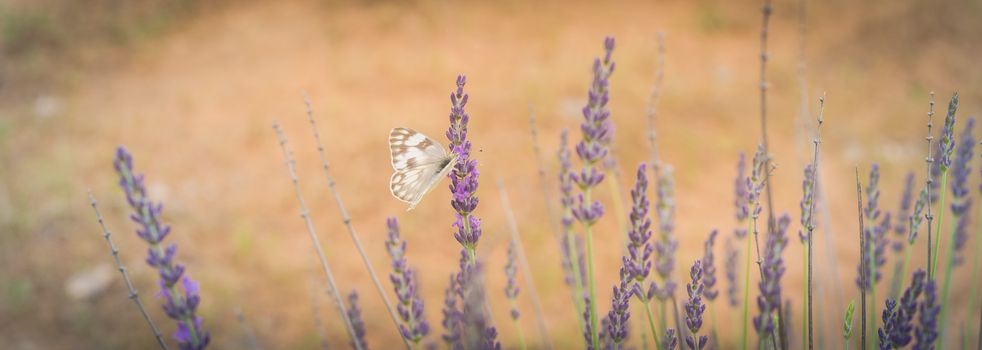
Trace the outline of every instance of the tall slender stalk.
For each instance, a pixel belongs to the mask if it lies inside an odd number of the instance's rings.
[[[318,257],[321,266],[327,278],[330,289],[329,294],[334,298],[336,307],[343,320],[352,343],[357,350],[363,350],[363,344],[360,343],[348,315],[348,311],[343,300],[340,296],[332,271],[321,246],[309,212],[304,201],[297,176],[292,152],[287,146],[287,139],[279,124],[274,121],[273,126],[276,133],[290,177],[294,187],[295,193],[301,208],[301,216],[304,221],[313,246]]]
[[[978,306],[978,292],[980,280],[980,267],[982,267],[982,225],[977,225],[977,233],[975,239],[975,251],[973,265],[972,276],[970,280],[970,289],[968,297],[968,304],[967,311],[969,315],[974,313]],[[980,319],[980,342],[976,345],[982,349],[982,319]],[[982,218],[982,204],[981,202],[978,209],[979,213],[978,218]],[[977,313],[982,314],[982,312]]]
[[[592,225],[588,224],[585,227],[585,233],[588,275],[588,284],[590,299],[590,316],[591,338],[593,349],[599,349],[599,330],[598,325],[597,296],[594,270],[593,253]],[[584,192],[585,203],[591,203],[591,192],[588,187]]]
[[[540,145],[537,123],[537,119],[534,108],[530,104],[529,109],[529,121],[530,131],[532,138],[533,153],[537,167],[537,171],[543,196],[545,201],[550,224],[557,238],[562,239],[562,235],[559,223],[560,218],[557,214],[549,184],[546,177],[546,167],[544,162]]]
[[[324,174],[328,183],[329,190],[332,194],[344,224],[366,268],[377,291],[381,297],[397,332],[401,332],[399,318],[367,255],[367,254],[361,243],[360,238],[353,224],[336,187],[336,183],[330,170],[330,166],[326,156],[325,150],[313,114],[312,105],[308,95],[304,93],[304,102],[306,107],[307,117],[315,140]],[[405,346],[410,349],[414,346],[406,337],[401,337]]]
[[[807,250],[805,256],[806,266],[807,286],[806,290],[807,308],[805,312],[807,315],[807,326],[805,332],[807,339],[808,349],[813,349],[814,345],[813,338],[813,301],[812,296],[813,274],[813,266],[811,258],[813,254],[813,235],[814,227],[812,218],[814,213],[815,201],[813,197],[808,209],[809,214],[806,226],[808,232],[807,237]],[[815,194],[815,186],[817,182],[819,169],[819,155],[821,140],[821,127],[823,123],[825,95],[825,93],[819,100],[819,112],[817,120],[816,133],[816,137],[814,141],[814,151],[812,165],[813,179],[811,185],[811,193]]]
[[[96,200],[91,191],[92,190],[88,190],[88,197],[98,222],[102,230],[104,239],[109,247],[117,268],[121,275],[128,290],[128,298],[132,300],[138,309],[151,330],[159,347],[164,350],[170,350],[162,338],[162,333],[151,318],[141,300],[138,292],[131,281],[126,267],[122,262],[119,256],[119,250],[112,239],[112,234],[106,225],[100,211]]]
[[[542,307],[527,258],[524,247],[519,234],[519,230],[503,180],[499,179],[497,183],[502,205],[511,234],[511,239],[515,243],[523,277],[528,288],[535,312],[537,322],[544,349],[551,349],[553,348],[546,324]]]
[[[937,218],[938,218],[935,231],[938,235],[936,242],[934,244],[929,267],[931,272],[931,279],[936,278],[938,258],[940,252],[941,240],[941,230],[945,208],[946,192],[948,172],[947,169],[943,170],[941,175],[940,198],[937,213]]]
[[[933,148],[933,136],[932,132],[935,101],[935,95],[932,90],[929,95],[929,111],[927,114],[927,134],[926,138],[927,144],[926,168],[926,192],[928,200],[926,202],[927,236],[927,247],[926,263],[928,275],[928,280],[933,280],[934,276],[931,268],[932,254],[932,223],[934,218],[931,207],[931,187],[934,180],[931,173],[932,167],[934,161],[933,157],[934,153]]]
[[[859,222],[860,249],[860,261],[865,261],[867,252],[866,251],[866,241],[864,224],[863,219],[862,194],[862,188],[859,173],[858,165],[855,169],[855,173],[857,190],[857,202]],[[865,288],[860,288],[861,300],[861,349],[865,350],[867,346],[867,337],[866,328],[867,330],[866,318],[867,306]],[[866,281],[868,271],[865,269],[860,269],[860,281]]]

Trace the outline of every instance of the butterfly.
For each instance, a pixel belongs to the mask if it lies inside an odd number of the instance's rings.
[[[393,196],[400,200],[409,204],[408,210],[414,209],[424,196],[436,186],[451,170],[457,161],[457,155],[448,151],[437,141],[421,133],[409,128],[393,128],[389,134],[389,146],[391,154],[391,161],[394,172],[390,180],[390,189]]]

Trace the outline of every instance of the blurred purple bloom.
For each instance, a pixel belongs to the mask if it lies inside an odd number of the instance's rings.
[[[704,288],[702,281],[702,261],[696,260],[690,270],[691,283],[687,285],[687,291],[689,298],[684,306],[685,312],[685,319],[686,325],[692,335],[686,335],[686,343],[691,349],[702,350],[705,346],[708,340],[707,335],[699,336],[698,333],[701,328],[703,321],[702,316],[706,307],[702,300],[702,295]]]
[[[892,246],[895,252],[901,252],[904,247],[904,243],[908,238],[908,226],[911,219],[910,212],[913,202],[913,195],[915,176],[913,172],[908,172],[905,179],[905,183],[900,202],[900,206],[897,212],[896,220],[893,229],[897,237]]]
[[[806,244],[808,237],[808,231],[814,227],[808,227],[813,225],[811,206],[814,200],[813,186],[815,179],[814,165],[810,164],[804,168],[804,179],[802,184],[803,196],[800,205],[801,215],[800,219],[801,227],[798,232],[801,243]]]
[[[953,95],[950,101],[942,132],[942,138],[940,146],[941,158],[935,160],[940,162],[940,169],[943,173],[948,171],[952,164],[952,154],[955,148],[954,131],[954,127],[956,119],[955,113],[956,113],[958,102],[958,94],[956,91]]]
[[[461,341],[462,336],[460,332],[461,318],[462,320],[461,312],[457,304],[457,296],[460,288],[457,282],[456,274],[451,274],[449,280],[449,284],[444,293],[444,302],[442,310],[443,316],[442,324],[444,331],[442,338],[447,344],[449,349],[462,349],[463,345]]]
[[[762,337],[773,333],[775,326],[773,314],[780,306],[782,301],[781,290],[781,279],[786,270],[782,256],[783,252],[788,242],[786,232],[790,223],[790,216],[784,214],[778,219],[776,230],[768,233],[767,242],[763,252],[762,271],[762,279],[759,283],[760,294],[757,299],[760,314],[753,318],[754,327]]]
[[[357,341],[361,346],[362,349],[369,349],[369,348],[365,340],[366,331],[364,322],[361,315],[361,310],[358,304],[358,295],[356,290],[352,290],[348,297],[349,306],[347,310],[348,316],[351,322]],[[351,344],[352,348],[357,348],[353,339]]]
[[[674,295],[676,284],[672,277],[675,264],[675,253],[678,247],[678,241],[673,237],[675,212],[673,171],[670,165],[664,164],[658,175],[656,212],[659,220],[658,225],[659,236],[655,243],[655,250],[657,254],[655,260],[655,268],[662,281],[661,288],[653,281],[650,289],[659,300],[663,301]]]
[[[960,215],[956,223],[954,239],[950,253],[952,254],[951,259],[953,266],[960,266],[964,261],[964,248],[968,240],[968,227],[970,220],[970,215]]]
[[[917,236],[918,230],[924,218],[923,212],[928,201],[927,188],[923,188],[918,195],[918,199],[914,206],[914,211],[909,220],[909,230],[907,240],[908,244],[913,244]]]
[[[737,238],[742,238],[746,236],[747,232],[745,223],[749,216],[749,209],[746,202],[748,198],[748,189],[746,185],[746,155],[742,151],[739,155],[739,159],[737,165],[737,173],[734,185],[735,187],[735,199],[737,226],[735,230],[735,234]]]
[[[755,220],[758,217],[762,209],[760,198],[761,192],[764,186],[769,169],[766,169],[768,157],[762,145],[758,145],[758,147],[753,158],[753,163],[750,176],[746,178],[745,183],[747,198],[745,202],[746,210]]]
[[[160,290],[159,295],[163,296],[166,302],[163,306],[164,312],[178,323],[178,330],[174,335],[180,349],[198,350],[206,348],[210,341],[210,333],[202,329],[202,318],[196,315],[196,310],[200,302],[199,285],[188,276],[183,265],[173,261],[178,248],[174,243],[165,247],[161,244],[171,231],[170,227],[159,220],[164,206],[147,198],[143,175],[134,173],[132,156],[122,145],[117,149],[113,163],[116,171],[120,177],[119,183],[133,212],[130,216],[131,221],[138,225],[137,235],[150,245],[146,262],[152,267],[158,270]]]
[[[919,308],[919,325],[915,332],[915,336],[916,340],[912,348],[916,350],[927,350],[934,349],[934,344],[938,336],[937,326],[938,316],[941,310],[941,306],[937,302],[937,288],[934,280],[928,279],[924,285],[923,291],[924,295],[924,299]]]
[[[718,230],[712,230],[704,245],[705,249],[704,255],[702,260],[703,278],[703,284],[705,288],[702,295],[708,300],[712,301],[718,296],[719,292],[715,287],[717,279],[715,274],[716,270],[714,263],[714,251],[715,240],[718,233]]]
[[[969,118],[966,123],[964,130],[960,136],[956,156],[952,170],[953,179],[951,183],[951,191],[953,196],[951,204],[951,209],[954,215],[961,216],[972,206],[972,200],[969,195],[968,183],[971,172],[971,163],[973,159],[974,149],[976,142],[973,132],[975,122],[975,118]]]
[[[875,283],[879,282],[882,277],[881,267],[886,263],[885,252],[887,244],[886,234],[889,230],[890,221],[890,213],[886,213],[881,220],[881,212],[877,205],[880,193],[878,188],[879,176],[879,166],[874,163],[871,168],[868,185],[865,190],[868,201],[863,209],[864,218],[868,224],[864,229],[864,234],[866,238],[866,245],[863,251],[870,252],[860,263],[858,269],[863,269],[855,281],[862,291],[867,291]]]
[[[665,337],[663,339],[663,346],[665,350],[674,350],[677,346],[678,342],[678,338],[675,333],[675,330],[671,328],[668,328],[665,333]]]
[[[587,350],[597,350],[599,349],[594,349],[592,344],[593,340],[592,336],[591,313],[592,308],[590,296],[585,292],[583,296],[584,300],[584,312],[582,316],[584,321],[584,330],[583,334]]]
[[[466,76],[459,75],[456,81],[457,89],[449,95],[452,103],[451,111],[449,116],[450,126],[446,134],[450,142],[449,148],[457,160],[450,174],[450,191],[452,195],[451,205],[455,210],[456,219],[453,225],[457,231],[454,236],[459,243],[467,249],[473,251],[476,247],[482,232],[479,219],[472,214],[479,202],[476,192],[478,185],[479,172],[476,168],[477,161],[470,158],[471,142],[467,139],[469,116],[464,109],[469,97],[463,90],[466,83]]]
[[[730,239],[726,239],[726,254],[725,273],[728,284],[727,291],[728,300],[731,307],[737,307],[740,303],[740,298],[739,283],[737,278],[738,272],[737,274],[739,252]]]
[[[912,321],[917,309],[917,301],[922,291],[926,273],[922,270],[919,270],[913,274],[913,278],[910,285],[905,291],[899,303],[892,299],[888,299],[886,306],[883,312],[883,328],[878,330],[881,348],[885,346],[888,349],[904,347],[910,343],[912,339],[911,333],[914,327]]]
[[[417,344],[429,333],[429,325],[425,318],[423,300],[419,294],[416,275],[416,270],[411,269],[405,256],[407,243],[401,239],[397,219],[393,217],[387,218],[388,238],[386,242],[386,248],[392,260],[392,267],[393,271],[389,276],[398,299],[397,310],[401,320],[400,331],[403,337]]]
[[[510,241],[509,244],[507,253],[507,261],[504,269],[507,282],[505,289],[505,295],[510,301],[511,306],[510,315],[513,320],[517,320],[520,315],[516,302],[519,293],[519,289],[516,278],[517,269],[516,262],[516,249],[514,241]]]
[[[497,341],[497,331],[489,321],[488,316],[485,312],[486,298],[483,279],[483,268],[479,262],[468,263],[467,253],[462,251],[460,270],[455,277],[456,279],[455,288],[456,298],[461,304],[460,318],[458,325],[461,329],[460,345],[467,349],[497,349],[501,346]]]

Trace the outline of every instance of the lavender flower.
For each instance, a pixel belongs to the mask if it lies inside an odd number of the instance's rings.
[[[668,328],[665,333],[665,337],[663,339],[663,348],[666,350],[674,350],[678,343],[678,339],[673,328]]]
[[[585,306],[583,315],[584,323],[584,331],[583,335],[585,339],[586,349],[589,350],[598,350],[593,347],[592,327],[591,318],[591,309],[592,311],[591,299],[588,294],[584,293],[583,297]]]
[[[739,305],[740,301],[739,283],[737,277],[739,252],[733,244],[731,240],[727,239],[725,244],[726,252],[726,261],[725,266],[726,278],[728,283],[727,290],[727,294],[730,306],[735,307]]]
[[[505,288],[505,296],[509,299],[511,306],[510,316],[513,320],[517,320],[519,318],[520,314],[516,303],[519,292],[519,288],[515,277],[517,270],[516,261],[516,250],[514,241],[510,241],[508,248],[507,261],[504,269],[506,276],[507,284]]]
[[[611,311],[610,309],[604,323],[603,328],[606,332],[606,336],[612,345],[609,348],[619,349],[623,347],[623,342],[627,340],[628,336],[628,324],[630,317],[629,306],[629,302],[633,292],[626,283],[624,271],[622,267],[622,281],[620,285],[613,287]]]
[[[500,344],[497,340],[497,332],[494,326],[490,325],[485,311],[486,299],[483,281],[483,269],[480,263],[470,261],[466,256],[466,252],[462,252],[460,264],[461,271],[457,274],[457,284],[456,296],[462,305],[460,324],[463,333],[461,340],[463,347],[467,349],[500,349]]]
[[[714,254],[713,249],[718,231],[714,229],[710,234],[704,245],[705,249],[704,255],[702,260],[703,274],[703,284],[705,288],[702,295],[708,300],[713,302],[720,292],[715,289],[716,281],[717,281],[715,273],[716,269],[714,265]]]
[[[476,167],[477,161],[470,158],[471,142],[467,139],[469,116],[464,108],[468,100],[468,95],[464,93],[463,89],[466,83],[466,76],[460,75],[456,79],[457,90],[450,95],[452,106],[449,117],[450,126],[446,134],[450,142],[449,147],[453,155],[457,160],[450,174],[451,181],[450,188],[452,196],[451,205],[456,211],[455,215],[456,219],[453,225],[457,231],[454,235],[456,239],[468,252],[472,258],[482,232],[480,225],[481,220],[472,214],[479,202],[476,193],[479,173]]]
[[[910,286],[905,291],[898,305],[893,299],[888,299],[886,307],[883,314],[884,327],[879,330],[879,335],[882,349],[885,345],[889,348],[900,348],[909,344],[912,339],[911,333],[914,328],[912,321],[917,309],[917,301],[922,291],[926,274],[922,269],[914,273]],[[891,306],[892,301],[895,307]]]
[[[361,315],[361,310],[358,305],[358,295],[356,290],[352,290],[348,297],[349,306],[347,310],[348,316],[351,322],[356,338],[352,339],[351,348],[358,348],[354,342],[355,340],[360,344],[362,349],[369,349],[365,339],[366,331],[364,322]]]
[[[909,219],[909,224],[910,230],[907,239],[908,244],[913,244],[916,238],[920,224],[921,224],[924,218],[923,212],[928,201],[927,188],[925,188],[920,191],[917,201],[914,206],[914,212]]]
[[[925,350],[934,349],[934,344],[938,336],[937,326],[938,316],[941,310],[941,306],[937,302],[937,290],[935,280],[928,279],[923,287],[924,299],[919,308],[919,325],[915,332],[915,336],[916,340],[912,348],[916,350]]]
[[[954,126],[956,119],[955,113],[957,109],[958,101],[958,94],[956,91],[953,95],[950,101],[942,132],[942,138],[940,146],[941,158],[936,160],[940,162],[940,169],[942,173],[946,173],[952,165],[952,154],[955,148],[954,131]]]
[[[901,197],[900,206],[897,212],[896,222],[893,226],[894,232],[898,237],[894,242],[892,247],[895,252],[901,252],[904,247],[904,242],[908,237],[908,225],[911,219],[910,212],[913,201],[913,193],[915,178],[914,172],[908,172],[905,181],[904,189]]]
[[[766,176],[769,169],[765,169],[767,164],[768,157],[762,145],[758,145],[758,148],[754,156],[751,174],[745,181],[745,185],[747,198],[745,202],[746,210],[755,220],[761,212],[762,208],[760,200],[760,194],[765,184]]]
[[[858,268],[862,272],[856,281],[861,290],[867,291],[882,278],[881,267],[886,263],[885,250],[887,243],[886,234],[889,230],[890,214],[886,213],[880,221],[881,212],[877,205],[880,193],[878,188],[879,174],[879,168],[877,164],[873,164],[871,168],[869,182],[866,188],[867,202],[863,212],[866,222],[871,223],[864,228],[864,234],[866,238],[866,244],[865,251],[873,253],[865,256]],[[879,220],[879,224],[874,224]]]
[[[631,191],[632,203],[632,210],[628,217],[631,225],[628,234],[629,242],[626,255],[622,257],[625,283],[624,287],[629,288],[629,294],[636,294],[644,303],[647,298],[642,289],[651,269],[651,256],[654,248],[649,241],[652,235],[651,222],[648,215],[649,203],[647,196],[648,181],[646,171],[646,165],[642,162],[638,168],[635,188]]]
[[[813,184],[815,180],[815,173],[813,164],[808,164],[804,170],[804,179],[802,184],[803,196],[800,205],[801,215],[800,219],[801,227],[798,232],[801,243],[803,244],[807,243],[809,226],[813,224],[812,217],[812,213],[810,209],[813,201],[814,201]]]
[[[735,199],[737,226],[734,232],[737,238],[742,238],[746,236],[747,232],[745,223],[749,216],[749,209],[746,202],[748,198],[748,188],[745,183],[746,175],[746,155],[742,151],[739,155],[739,159],[737,165],[737,175],[735,181]]]
[[[675,265],[675,252],[678,247],[678,241],[673,237],[675,208],[674,197],[674,183],[671,166],[666,164],[661,167],[657,185],[657,199],[656,210],[659,220],[658,226],[659,236],[655,243],[655,249],[657,253],[655,261],[655,268],[658,274],[662,279],[662,286],[658,287],[656,283],[652,281],[649,294],[654,294],[659,300],[663,301],[674,295],[676,284],[671,275]]]
[[[930,170],[930,174],[932,180],[930,184],[931,204],[935,204],[939,201],[941,190],[940,192],[941,181],[940,181],[942,173],[941,167],[942,149],[940,145],[934,149]]]
[[[952,266],[960,266],[964,261],[964,256],[962,255],[965,246],[968,240],[968,235],[969,215],[960,215],[957,219],[954,235],[954,239],[950,253]]]
[[[136,232],[138,236],[149,244],[147,264],[159,271],[161,291],[158,293],[166,299],[163,308],[166,314],[177,322],[177,331],[174,335],[180,349],[195,350],[203,349],[210,343],[210,333],[202,329],[202,318],[196,315],[196,310],[200,302],[199,285],[185,274],[185,266],[174,261],[177,251],[176,243],[163,247],[162,242],[171,231],[171,227],[159,221],[163,208],[162,203],[156,203],[147,198],[143,175],[133,173],[133,156],[121,145],[117,149],[113,164],[120,177],[119,184],[125,193],[128,203],[133,210],[130,219],[139,226]]]
[[[559,179],[560,187],[560,199],[562,210],[561,224],[562,240],[560,244],[562,247],[563,266],[567,285],[581,289],[582,285],[576,285],[577,277],[581,277],[578,281],[584,281],[586,272],[584,268],[574,269],[574,260],[577,266],[584,261],[576,259],[582,249],[577,250],[578,245],[572,233],[573,218],[572,214],[572,210],[574,203],[573,190],[573,186],[570,174],[572,166],[570,160],[570,153],[568,147],[568,129],[562,129],[560,136],[560,145],[558,155],[560,163]],[[576,276],[577,270],[580,276]]]
[[[953,214],[957,216],[961,216],[971,207],[972,201],[969,196],[968,179],[971,172],[971,162],[973,158],[974,149],[976,142],[973,132],[975,122],[975,118],[970,118],[966,123],[965,128],[959,138],[956,158],[952,169],[953,179],[951,186],[951,190],[953,197],[951,207]]]
[[[400,332],[403,337],[418,345],[423,338],[429,333],[429,325],[424,316],[424,302],[419,294],[415,269],[411,269],[405,256],[407,243],[401,239],[397,218],[392,217],[387,218],[388,238],[386,242],[386,248],[392,260],[392,267],[393,271],[389,276],[398,299],[397,310],[401,320]]]
[[[445,331],[441,338],[447,343],[449,349],[462,349],[463,345],[461,342],[462,334],[460,334],[462,318],[461,312],[457,304],[457,294],[460,288],[455,274],[451,274],[449,280],[449,285],[445,291],[444,304],[442,310],[443,316],[442,325]]]
[[[770,334],[775,330],[774,313],[779,308],[782,301],[781,290],[781,278],[785,272],[785,268],[782,256],[783,251],[787,245],[786,231],[790,223],[790,216],[784,214],[778,219],[776,230],[768,234],[762,265],[762,279],[759,284],[760,294],[757,299],[760,314],[754,317],[753,321],[755,328],[761,336]]]
[[[588,94],[588,104],[581,110],[585,120],[581,125],[582,139],[576,146],[576,153],[584,165],[580,172],[570,174],[571,180],[585,193],[589,193],[590,189],[600,184],[604,178],[603,170],[597,166],[607,155],[608,149],[613,133],[613,125],[610,119],[610,112],[606,105],[609,100],[609,78],[614,69],[615,65],[611,58],[612,51],[614,47],[614,39],[609,37],[605,39],[605,55],[603,60],[595,59],[593,66],[594,76]],[[577,203],[573,210],[573,214],[576,219],[587,226],[593,225],[603,214],[603,207],[598,200],[588,204],[589,199],[582,194],[578,198]]]
[[[702,274],[702,261],[696,260],[690,271],[691,283],[687,285],[687,290],[689,298],[684,307],[686,316],[685,317],[686,326],[690,330],[691,334],[686,336],[686,344],[691,348],[697,350],[702,350],[708,341],[708,337],[704,335],[699,337],[698,333],[703,323],[702,316],[705,310],[706,306],[702,301],[702,295],[704,286],[701,280]]]

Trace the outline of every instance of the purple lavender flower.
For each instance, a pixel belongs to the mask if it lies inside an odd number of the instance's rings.
[[[758,217],[762,209],[760,198],[761,192],[765,184],[766,176],[769,169],[766,169],[768,157],[762,145],[759,145],[753,159],[752,171],[750,176],[746,178],[745,183],[747,198],[745,202],[746,210],[755,220]]]
[[[728,238],[725,245],[726,251],[725,275],[728,283],[727,290],[728,301],[731,307],[737,307],[740,303],[740,298],[739,283],[737,277],[738,262],[739,256],[739,252],[733,244],[732,241]]]
[[[968,228],[970,215],[960,215],[957,220],[954,235],[954,240],[952,244],[951,257],[952,266],[960,266],[964,261],[964,257],[962,254],[968,240]]]
[[[704,335],[700,337],[698,334],[703,322],[702,316],[705,310],[706,306],[702,301],[702,295],[704,286],[701,280],[702,276],[702,261],[696,260],[690,270],[691,283],[687,285],[687,291],[689,298],[684,307],[686,316],[685,317],[686,326],[692,334],[686,336],[686,344],[691,348],[697,350],[702,350],[708,341],[708,337]]]
[[[798,232],[801,243],[803,244],[807,243],[808,235],[809,225],[813,225],[811,207],[813,200],[814,202],[813,184],[815,180],[815,173],[813,164],[808,164],[804,170],[804,179],[802,184],[803,196],[800,205],[801,215],[800,219],[801,227]]]
[[[463,345],[461,342],[462,335],[460,331],[462,319],[461,312],[457,304],[457,294],[460,288],[457,282],[456,274],[451,274],[449,280],[449,284],[445,292],[444,302],[442,310],[443,316],[442,325],[445,331],[441,338],[447,343],[449,349],[462,349]]]
[[[887,241],[886,234],[889,230],[890,214],[886,212],[881,221],[881,212],[877,205],[880,193],[878,188],[879,174],[878,164],[872,164],[869,181],[866,190],[867,202],[863,212],[866,222],[871,223],[864,228],[864,232],[866,244],[865,251],[873,253],[865,256],[858,268],[862,272],[856,280],[857,285],[865,292],[882,278],[881,267],[886,263],[885,252]]]
[[[361,315],[361,310],[358,304],[358,294],[356,290],[352,290],[348,297],[349,306],[347,310],[348,316],[351,322],[356,338],[357,339],[352,339],[351,348],[358,348],[354,342],[356,340],[360,344],[362,349],[369,349],[369,348],[365,340],[366,331],[364,322]]]
[[[593,348],[593,343],[591,317],[591,312],[592,308],[590,296],[585,292],[583,296],[585,306],[583,315],[584,323],[584,330],[583,334],[587,350],[598,350]]]
[[[603,170],[597,166],[607,156],[609,144],[613,134],[613,125],[610,119],[610,112],[606,105],[609,100],[609,78],[614,69],[615,65],[611,58],[611,54],[614,47],[614,39],[609,37],[605,39],[605,55],[603,60],[598,59],[594,61],[593,70],[594,76],[588,94],[588,104],[581,110],[585,120],[581,125],[582,139],[576,146],[576,153],[584,165],[580,172],[570,174],[571,180],[585,193],[600,184],[604,178]],[[596,222],[603,213],[603,208],[599,201],[588,202],[581,193],[573,210],[574,217],[582,223],[589,226]]]
[[[147,264],[159,271],[161,291],[159,295],[163,296],[166,302],[163,306],[165,313],[177,322],[177,331],[174,335],[180,349],[199,350],[206,348],[210,341],[210,333],[202,329],[202,318],[196,315],[196,310],[200,302],[199,285],[185,274],[185,266],[174,261],[177,251],[176,243],[163,247],[162,242],[171,231],[171,227],[159,221],[164,206],[147,198],[143,174],[134,174],[132,155],[121,145],[117,149],[113,164],[120,177],[119,184],[124,191],[128,202],[133,211],[129,219],[138,225],[137,235],[149,244]]]
[[[673,328],[668,328],[665,333],[665,337],[663,339],[663,348],[666,350],[674,350],[678,343],[678,339]]]
[[[606,332],[606,336],[612,345],[610,348],[619,349],[623,347],[623,343],[628,339],[628,324],[630,317],[629,306],[629,302],[633,292],[625,282],[629,282],[622,277],[622,283],[618,286],[613,287],[611,311],[609,311],[604,323],[603,328]],[[622,276],[624,276],[623,270],[622,267]]]
[[[713,249],[718,231],[714,229],[710,234],[704,245],[705,249],[704,255],[702,260],[703,278],[703,282],[704,288],[703,295],[707,300],[712,301],[718,296],[719,291],[715,289],[716,281],[717,281],[715,273],[716,269],[714,265],[714,253]]]
[[[457,231],[454,235],[456,239],[469,253],[472,258],[482,232],[480,224],[481,220],[472,214],[479,202],[476,192],[478,185],[479,172],[476,168],[477,161],[470,158],[471,142],[467,139],[469,116],[464,109],[469,97],[463,90],[466,83],[466,76],[460,75],[456,79],[457,90],[450,95],[452,106],[449,117],[450,126],[446,134],[450,142],[449,148],[457,160],[450,174],[451,181],[450,186],[452,197],[451,204],[455,211],[456,220],[453,225]]]
[[[928,279],[923,287],[924,299],[919,308],[919,325],[915,332],[915,336],[916,340],[912,348],[916,350],[927,350],[934,349],[934,345],[938,335],[937,327],[938,317],[942,307],[937,303],[937,288],[934,280]]]
[[[398,299],[397,310],[401,320],[400,332],[403,337],[418,345],[421,340],[429,333],[429,325],[425,318],[423,300],[419,294],[415,269],[411,269],[405,256],[407,243],[401,239],[397,219],[393,217],[387,218],[388,238],[386,242],[386,247],[391,258],[393,271],[389,276]]]
[[[958,94],[956,91],[953,95],[950,101],[942,132],[942,138],[940,146],[941,155],[940,159],[935,160],[940,162],[940,169],[944,174],[948,171],[952,164],[952,154],[955,148],[954,131],[954,126],[956,119],[955,113],[957,109],[958,101]]]
[[[908,237],[908,225],[911,219],[910,212],[913,202],[913,195],[915,176],[913,172],[908,172],[905,181],[904,189],[901,197],[900,206],[897,212],[896,222],[893,226],[894,232],[898,237],[893,243],[892,247],[895,252],[901,252],[904,247],[904,243]]]
[[[888,349],[896,348],[900,348],[909,344],[912,339],[911,333],[914,328],[912,321],[917,309],[917,300],[922,291],[926,274],[922,269],[914,273],[910,286],[905,291],[899,303],[892,299],[887,300],[886,308],[883,313],[884,326],[878,332],[882,349],[885,345]]]
[[[521,316],[516,303],[519,292],[519,289],[516,278],[517,267],[516,264],[516,250],[514,241],[510,241],[508,248],[507,261],[504,270],[506,275],[507,283],[505,290],[505,296],[509,299],[511,306],[510,316],[513,320],[517,320]]]
[[[675,294],[676,283],[671,276],[675,265],[675,252],[678,247],[678,241],[673,237],[675,211],[673,170],[670,165],[665,164],[661,167],[657,184],[657,197],[656,212],[659,219],[658,226],[659,236],[655,243],[655,249],[657,253],[655,261],[655,268],[662,281],[661,288],[652,280],[650,291],[662,302]]]
[[[742,151],[739,155],[739,159],[737,165],[737,175],[735,181],[735,199],[737,226],[734,232],[737,238],[742,238],[746,236],[747,232],[745,223],[749,216],[749,209],[746,202],[748,198],[748,189],[745,183],[746,181],[746,155]]]
[[[488,317],[485,313],[486,298],[483,280],[483,269],[480,263],[470,261],[463,250],[460,265],[461,271],[456,275],[457,283],[456,297],[462,304],[460,323],[462,330],[461,345],[467,349],[500,349],[500,344],[497,340],[497,331],[488,321]]]
[[[622,257],[623,267],[626,282],[625,287],[629,288],[629,294],[635,294],[644,302],[646,298],[642,290],[643,284],[649,276],[651,268],[651,256],[654,248],[649,241],[652,235],[651,222],[648,215],[649,203],[647,196],[648,181],[646,171],[646,164],[641,163],[638,168],[635,188],[631,191],[632,203],[632,210],[629,216],[631,226],[628,233],[629,242],[626,255]]]
[[[781,290],[781,279],[785,271],[782,255],[788,241],[786,233],[787,229],[790,224],[790,216],[784,214],[778,219],[776,230],[768,234],[763,260],[761,265],[763,277],[759,284],[760,294],[757,299],[760,314],[754,317],[753,321],[755,328],[763,339],[765,335],[772,334],[775,328],[774,313],[779,308],[782,301]]]
[[[951,190],[953,197],[951,205],[951,209],[954,215],[961,216],[971,207],[972,203],[971,197],[969,195],[968,182],[971,171],[971,163],[973,159],[974,149],[976,142],[973,132],[975,122],[975,118],[969,118],[962,133],[959,138],[959,142],[953,168],[952,167],[953,180],[951,184]]]
[[[914,206],[914,212],[909,219],[909,231],[907,239],[908,244],[913,244],[916,238],[920,225],[924,218],[923,212],[928,201],[927,188],[923,188],[918,195],[918,199]]]
[[[942,148],[939,146],[934,149],[930,170],[931,180],[932,180],[930,184],[931,204],[935,204],[939,201],[941,190],[940,192],[942,170],[941,169]]]

